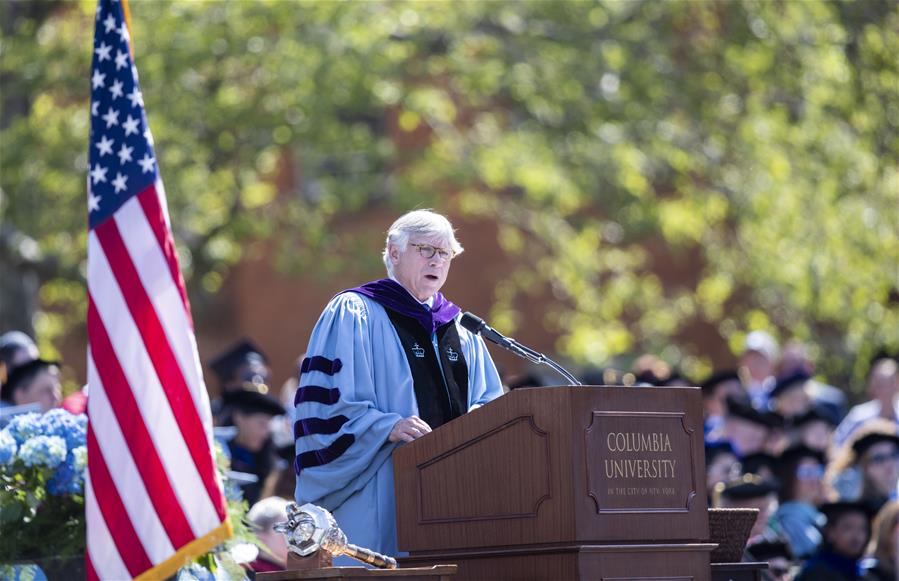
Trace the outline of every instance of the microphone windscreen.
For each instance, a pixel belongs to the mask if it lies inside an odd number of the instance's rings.
[[[474,315],[470,312],[465,312],[462,316],[460,322],[462,327],[473,333],[478,334],[485,325],[485,322],[480,318]]]

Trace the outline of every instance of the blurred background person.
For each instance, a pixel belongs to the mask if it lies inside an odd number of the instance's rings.
[[[766,532],[769,519],[776,511],[778,507],[777,495],[778,487],[777,483],[754,474],[743,474],[739,479],[726,483],[720,483],[716,486],[713,505],[717,508],[752,508],[760,510],[750,532],[747,546],[766,539]]]
[[[4,383],[6,377],[18,366],[33,360],[38,359],[39,353],[37,346],[31,338],[23,332],[13,330],[0,335],[0,384]]]
[[[791,420],[789,431],[790,442],[801,444],[818,451],[827,454],[831,446],[833,433],[840,420],[833,410],[820,404],[815,404],[804,414]]]
[[[867,425],[853,434],[828,467],[827,482],[837,498],[845,500],[856,500],[867,503],[875,511],[889,500],[896,498],[899,475],[899,436],[893,423],[887,420],[871,420]]]
[[[61,400],[61,390],[59,365],[55,362],[36,359],[14,367],[7,380],[0,388],[0,398],[3,406],[21,406],[34,403],[36,411],[45,412],[58,406]]]
[[[893,358],[882,358],[874,362],[868,377],[867,394],[870,400],[852,408],[837,428],[834,437],[835,443],[838,447],[845,443],[854,432],[871,420],[880,419],[891,421],[894,425],[899,426],[899,365]]]
[[[288,553],[288,545],[284,535],[274,530],[274,524],[287,521],[287,507],[291,501],[275,496],[265,498],[257,502],[252,506],[247,514],[246,520],[259,541],[257,545],[259,549],[258,557],[249,565],[254,573],[263,572],[281,571],[286,569]]]
[[[217,425],[230,425],[230,411],[225,401],[225,396],[229,393],[239,391],[248,387],[253,391],[265,394],[269,391],[268,383],[270,372],[267,358],[260,348],[248,339],[241,339],[209,362],[209,366],[218,381],[219,394],[210,401],[214,420]]]
[[[872,538],[866,553],[866,558],[862,563],[866,576],[866,581],[894,581],[899,579],[899,501],[891,501],[885,505],[875,517],[872,528]]]
[[[821,510],[827,520],[822,532],[823,540],[817,552],[808,560],[796,578],[796,581],[861,581],[864,577],[859,563],[870,537],[870,511],[864,504],[851,502],[836,502],[822,505]]]
[[[812,378],[804,372],[799,372],[777,380],[769,395],[769,408],[786,418],[798,417],[804,414],[811,408],[812,400],[806,388]]]
[[[773,388],[776,381],[774,374],[775,364],[778,358],[779,350],[776,340],[768,333],[764,331],[754,331],[747,334],[744,351],[739,359],[739,370],[744,385],[754,407],[764,410],[766,406],[769,391]]]
[[[791,553],[796,557],[804,559],[810,556],[820,545],[822,538],[819,528],[825,521],[817,507],[824,501],[823,479],[826,459],[822,453],[800,444],[792,446],[783,452],[775,465],[775,475],[780,484],[779,497],[779,507],[772,517],[770,524],[771,528],[788,543]]]
[[[747,547],[746,552],[746,560],[754,562],[763,562],[768,564],[768,569],[760,571],[762,581],[789,581],[793,578],[794,558],[787,543],[781,540],[764,540]]]
[[[716,487],[720,483],[725,483],[738,478],[741,472],[741,464],[733,448],[729,442],[723,440],[715,442],[707,442],[705,446],[706,480],[707,495],[710,503]]]
[[[727,413],[722,431],[724,439],[729,441],[738,455],[742,457],[759,452],[764,451],[771,431],[771,419],[748,403],[734,398],[727,398]]]
[[[736,370],[723,370],[712,373],[701,385],[703,405],[704,427],[706,439],[712,441],[724,438],[724,424],[728,411],[728,398],[736,400],[746,399],[746,394]]]
[[[240,487],[245,499],[251,504],[259,500],[264,483],[271,473],[279,467],[279,460],[271,437],[270,424],[273,417],[285,414],[285,409],[273,397],[250,389],[243,389],[239,391],[232,391],[226,394],[224,402],[231,411],[231,418],[237,433],[228,442],[228,450],[231,460],[231,470],[255,476],[255,481],[242,483]]]

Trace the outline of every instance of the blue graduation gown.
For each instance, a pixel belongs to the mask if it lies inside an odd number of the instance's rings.
[[[295,496],[298,503],[312,503],[330,510],[351,543],[389,555],[397,555],[394,483],[391,455],[397,444],[388,441],[388,435],[397,421],[418,413],[412,375],[401,343],[384,307],[373,300],[353,292],[345,292],[333,298],[322,313],[312,333],[306,357],[317,364],[301,374],[296,400],[296,468],[298,472]],[[502,388],[499,376],[482,338],[460,327],[458,315],[455,320],[464,357],[468,367],[468,411],[501,396]]]

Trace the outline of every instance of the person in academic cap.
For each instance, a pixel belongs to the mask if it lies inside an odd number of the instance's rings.
[[[737,479],[726,483],[719,483],[716,487],[713,502],[716,508],[754,508],[760,511],[750,532],[749,543],[760,541],[765,538],[765,533],[770,516],[778,509],[777,493],[779,486],[775,480],[765,479],[755,474],[746,473]]]
[[[791,419],[790,423],[791,441],[802,444],[819,452],[826,453],[831,443],[833,432],[839,422],[839,418],[830,406],[815,403],[805,414]]]
[[[736,400],[747,398],[736,370],[723,370],[715,372],[701,384],[704,420],[704,430],[707,440],[712,441],[724,438],[723,430],[725,419],[728,412],[728,398]]]
[[[45,412],[58,406],[61,400],[61,388],[58,363],[40,359],[36,359],[15,367],[0,388],[0,397],[6,406],[17,406],[29,404],[38,404],[41,412]]]
[[[231,413],[231,418],[237,433],[228,443],[232,470],[257,476],[257,481],[240,484],[245,499],[252,505],[258,500],[266,479],[276,467],[278,460],[276,451],[271,439],[270,424],[272,418],[284,414],[286,410],[275,399],[266,393],[261,393],[249,385],[243,389],[227,392],[224,396],[224,403]]]
[[[792,446],[781,454],[774,466],[775,476],[781,484],[779,495],[779,508],[772,517],[770,523],[771,528],[788,542],[793,554],[800,558],[806,558],[818,548],[822,539],[819,528],[824,520],[817,507],[824,499],[823,479],[826,460],[822,453],[800,444]]]
[[[870,420],[866,426],[858,430],[838,453],[829,466],[826,480],[841,499],[862,501],[868,503],[876,511],[888,500],[896,498],[899,481],[899,433],[891,421],[885,420]]]
[[[392,454],[398,445],[426,436],[430,431],[503,394],[500,378],[482,339],[460,325],[460,309],[440,293],[454,259],[463,251],[447,218],[426,209],[405,214],[390,226],[382,256],[389,276],[339,293],[327,304],[314,329],[302,365],[296,399],[296,502],[317,504],[331,511],[351,542],[390,555],[397,554]]]
[[[230,411],[225,404],[225,395],[233,391],[240,391],[249,386],[253,390],[267,394],[269,375],[268,360],[260,348],[248,339],[241,339],[209,362],[209,366],[218,380],[220,392],[219,396],[210,401],[213,416],[217,425],[226,425],[230,423]]]
[[[796,581],[857,581],[865,578],[859,562],[870,539],[872,513],[869,506],[864,503],[844,501],[822,504],[821,511],[827,520],[822,532],[823,541],[819,549],[806,563],[796,578]]]
[[[742,456],[740,460],[742,472],[757,475],[766,480],[776,480],[775,471],[775,467],[778,461],[777,457],[766,452],[758,452]]]
[[[806,387],[812,379],[806,372],[798,372],[777,380],[769,395],[769,408],[785,417],[800,416],[808,411],[812,402]]]
[[[764,540],[747,546],[745,555],[748,560],[754,562],[763,562],[768,564],[768,569],[760,572],[762,581],[788,581],[792,579],[791,573],[793,568],[794,556],[787,542],[779,540]]]
[[[772,421],[771,417],[751,406],[748,402],[735,398],[727,398],[727,412],[723,428],[723,438],[731,442],[738,455],[744,456],[764,450],[772,428]]]
[[[36,345],[32,339],[26,334],[20,331],[8,331],[0,336],[0,385],[6,382],[6,378],[11,374],[15,367],[39,358],[39,353]]]
[[[728,482],[740,474],[741,466],[739,459],[731,444],[725,440],[720,440],[713,442],[706,442],[705,447],[706,483],[708,498],[711,500],[715,487],[720,483]]]
[[[867,390],[868,395],[871,399],[852,408],[837,428],[834,437],[835,445],[841,446],[858,430],[873,420],[880,419],[892,422],[894,426],[899,427],[899,363],[896,359],[889,357],[883,357],[874,361],[869,372]]]

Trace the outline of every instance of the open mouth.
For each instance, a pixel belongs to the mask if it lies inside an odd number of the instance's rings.
[[[439,280],[439,277],[435,275],[431,274],[427,274],[426,276],[425,274],[425,278],[432,281],[436,281]]]

